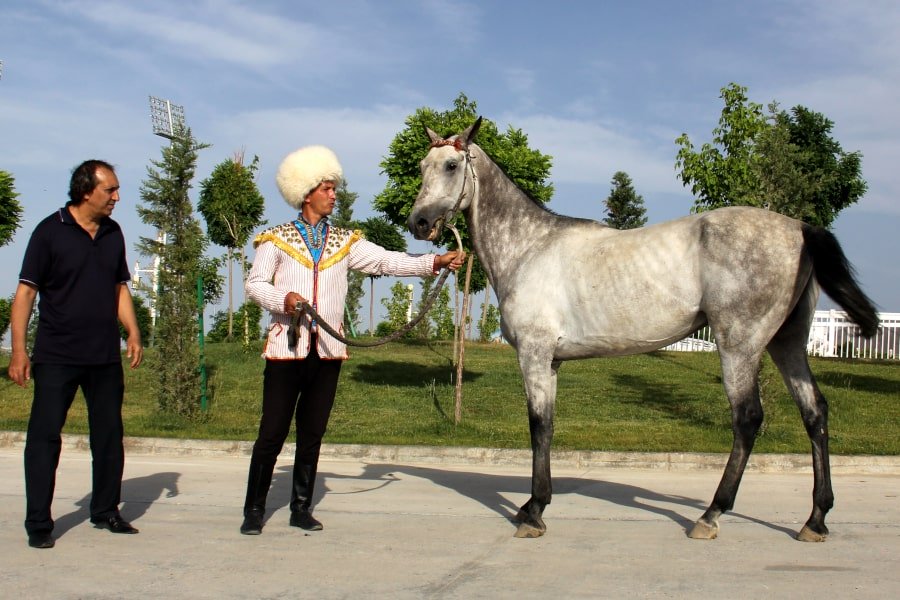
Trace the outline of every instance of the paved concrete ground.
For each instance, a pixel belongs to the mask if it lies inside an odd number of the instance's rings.
[[[91,458],[82,448],[66,446],[60,466],[54,507],[56,548],[49,550],[28,549],[22,524],[24,507],[21,445],[0,443],[0,598],[415,598],[886,598],[900,595],[900,471],[892,467],[839,469],[834,478],[837,503],[828,520],[833,535],[823,544],[806,544],[792,539],[810,511],[811,474],[796,469],[752,470],[746,473],[735,511],[723,517],[719,540],[688,540],[685,529],[701,514],[719,481],[719,468],[613,468],[560,460],[554,469],[555,497],[545,513],[549,533],[536,540],[515,539],[510,518],[529,493],[530,469],[517,453],[507,462],[475,452],[428,456],[420,448],[414,460],[384,460],[385,450],[328,451],[320,464],[315,515],[326,524],[323,532],[307,533],[287,525],[291,459],[279,461],[270,495],[269,518],[261,537],[238,534],[248,460],[245,445],[230,452],[140,453],[132,447],[127,457],[121,513],[142,531],[138,536],[119,536],[93,527],[88,521]]]

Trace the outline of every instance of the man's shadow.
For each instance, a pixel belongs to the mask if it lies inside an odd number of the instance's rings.
[[[162,472],[146,476],[131,478],[123,481],[122,490],[123,501],[120,506],[120,513],[126,521],[136,521],[143,517],[153,503],[164,495],[169,499],[178,495],[178,480],[182,474],[174,472]],[[90,517],[90,508],[91,493],[76,502],[77,510],[70,512],[55,520],[54,529],[54,536],[59,537],[82,522],[88,521]]]
[[[520,507],[503,494],[530,494],[531,476],[511,476],[462,471],[447,471],[435,468],[395,464],[367,464],[361,474],[352,476],[323,472],[319,473],[313,497],[313,506],[320,502],[326,493],[340,493],[329,489],[328,480],[346,479],[372,482],[369,487],[347,493],[362,494],[375,492],[409,476],[425,479],[477,502],[513,523]],[[684,496],[658,493],[638,486],[594,479],[566,477],[554,477],[553,482],[554,497],[570,494],[576,494],[628,508],[640,510],[666,518],[681,526],[686,535],[696,520],[708,507],[705,501]],[[267,516],[288,504],[291,487],[292,464],[280,468],[274,477],[267,510]],[[797,534],[789,528],[767,522],[730,510],[727,515],[763,525],[792,537]],[[597,504],[598,515],[602,515],[602,504]]]

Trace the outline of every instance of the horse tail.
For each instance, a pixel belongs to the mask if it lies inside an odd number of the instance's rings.
[[[872,302],[864,293],[857,282],[853,268],[844,253],[836,237],[829,231],[820,227],[804,224],[802,230],[806,250],[812,260],[815,278],[825,293],[842,307],[853,321],[860,327],[862,335],[868,338],[873,336],[877,331],[879,324],[877,312]]]

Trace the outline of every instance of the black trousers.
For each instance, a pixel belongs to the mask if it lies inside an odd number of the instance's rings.
[[[295,420],[296,438],[295,464],[317,465],[322,440],[333,406],[342,360],[322,360],[315,349],[315,338],[312,351],[304,360],[267,360],[264,373],[262,413],[259,428],[259,434],[253,448],[252,460],[265,464],[274,465],[288,435],[292,416]]]
[[[91,519],[101,519],[118,513],[124,465],[123,428],[121,412],[124,392],[124,377],[121,363],[93,366],[78,366],[47,364],[32,364],[34,395],[28,428],[24,456],[26,496],[26,514],[25,527],[28,533],[53,529],[51,510],[61,449],[61,434],[69,409],[80,386],[87,404],[92,460],[92,492],[90,504]]]

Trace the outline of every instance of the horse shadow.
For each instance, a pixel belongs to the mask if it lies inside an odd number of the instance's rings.
[[[328,480],[353,479],[373,482],[369,488],[351,493],[371,493],[400,481],[404,475],[430,480],[433,484],[453,491],[478,503],[517,526],[515,519],[519,506],[504,495],[526,493],[530,490],[531,476],[500,475],[396,464],[366,464],[361,474],[352,476],[323,472],[319,473],[319,485],[313,496],[313,505],[317,504],[328,491]],[[707,507],[707,503],[699,499],[678,495],[658,493],[639,486],[580,477],[554,477],[553,481],[554,497],[575,494],[627,508],[639,510],[665,518],[679,525],[687,535],[696,520]],[[728,515],[761,525],[794,537],[796,532],[786,527],[760,520],[738,512],[728,511]],[[290,489],[290,467],[285,467],[286,476],[278,478],[274,486],[287,488],[278,496],[285,497]],[[598,504],[598,513],[603,508]]]
[[[120,506],[120,513],[126,521],[136,521],[143,517],[155,501],[162,497],[172,498],[179,494],[178,482],[181,474],[176,472],[161,472],[146,476],[131,478],[123,481],[123,500]],[[77,509],[62,516],[54,521],[54,535],[59,537],[79,524],[89,520],[91,493],[75,502]]]
[[[503,475],[396,464],[367,464],[359,475],[347,475],[323,471],[319,472],[312,502],[315,507],[327,493],[340,493],[329,488],[329,481],[346,479],[370,482],[368,487],[348,493],[361,494],[373,493],[400,481],[406,476],[424,479],[476,502],[514,524],[519,506],[504,495],[528,493],[531,481],[530,476]],[[686,496],[658,493],[640,486],[580,477],[554,477],[554,497],[573,494],[657,515],[676,523],[687,533],[696,519],[707,508],[704,501]],[[180,493],[178,484],[181,474],[176,472],[161,472],[123,481],[123,501],[119,510],[126,521],[138,521],[150,510],[155,501],[163,497],[172,498]],[[289,504],[293,465],[287,463],[276,467],[268,497],[266,519]],[[54,534],[59,537],[90,518],[89,506],[91,495],[87,494],[75,503],[78,508],[55,520]],[[728,515],[761,525],[794,537],[796,532],[786,527],[767,522],[730,510]],[[236,483],[239,495],[243,497],[242,481]]]

